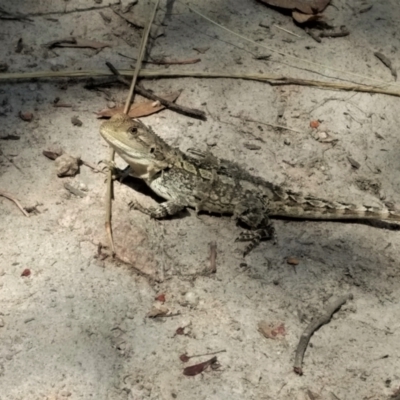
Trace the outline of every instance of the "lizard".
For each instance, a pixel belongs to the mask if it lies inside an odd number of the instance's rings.
[[[149,127],[138,120],[134,120],[123,114],[117,114],[100,125],[100,133],[103,138],[128,165],[128,174],[143,180],[151,190],[166,201],[155,207],[145,207],[134,200],[129,205],[153,218],[160,219],[177,214],[186,207],[193,208],[198,211],[230,215],[248,229],[242,232],[235,241],[250,241],[243,253],[244,257],[264,239],[270,239],[276,244],[275,228],[269,217],[287,217],[297,219],[332,220],[373,220],[400,221],[400,213],[391,207],[377,207],[358,205],[331,200],[326,200],[287,189],[251,174],[234,162],[213,156],[197,157],[191,156],[168,144]]]

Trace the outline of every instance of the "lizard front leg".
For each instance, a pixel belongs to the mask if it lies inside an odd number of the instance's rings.
[[[261,240],[266,239],[271,239],[275,245],[276,241],[275,229],[271,221],[267,217],[265,221],[264,226],[258,229],[249,231],[245,231],[241,232],[237,239],[235,240],[236,242],[241,241],[248,241],[250,242],[246,247],[243,253],[243,257],[244,256],[248,255],[254,248],[258,246]]]
[[[250,241],[243,254],[245,256],[259,244],[262,239],[271,239],[275,245],[276,239],[275,229],[271,221],[268,216],[268,210],[265,204],[256,198],[246,198],[237,205],[234,215],[234,217],[249,227],[250,231],[243,231],[235,241]]]
[[[130,209],[135,209],[156,219],[160,219],[164,218],[168,216],[172,216],[183,210],[186,206],[182,200],[178,198],[164,202],[155,207],[145,207],[135,200],[132,200],[129,204]]]

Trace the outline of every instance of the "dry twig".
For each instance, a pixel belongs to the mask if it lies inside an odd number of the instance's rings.
[[[0,196],[4,197],[10,200],[16,204],[17,206],[26,217],[29,217],[29,215],[25,210],[20,203],[15,197],[8,193],[4,191],[0,190]]]
[[[329,322],[333,314],[348,300],[353,298],[353,294],[349,294],[337,298],[333,300],[331,300],[325,310],[324,314],[317,318],[313,319],[307,327],[302,334],[296,351],[294,367],[293,368],[296,373],[300,375],[303,375],[302,366],[303,358],[310,339],[314,332],[320,328],[323,325]]]
[[[159,4],[159,0],[156,0],[153,12],[143,34],[138,58],[132,80],[130,88],[125,105],[124,112],[126,114],[128,114],[131,103],[133,99],[134,92],[136,83],[144,56],[149,35],[152,24]],[[113,187],[112,182],[112,170],[110,167],[107,176],[106,210],[106,219],[105,226],[113,256],[115,256],[115,250],[112,232],[111,216]],[[109,161],[110,165],[114,162],[115,150],[111,148],[110,153]]]
[[[260,74],[254,73],[250,74],[218,72],[190,71],[152,70],[141,70],[139,74],[140,78],[156,79],[157,78],[182,78],[189,77],[211,79],[219,78],[252,80],[264,82],[273,85],[296,85],[317,87],[321,89],[350,91],[354,92],[377,93],[400,97],[400,89],[389,89],[389,87],[398,87],[400,84],[393,82],[386,82],[380,81],[380,84],[374,85],[370,85],[312,80],[295,78],[270,74]],[[78,71],[47,71],[24,73],[0,73],[0,81],[23,79],[49,78],[60,77],[69,77],[73,78],[82,77],[111,76],[110,72],[103,70],[82,70]],[[130,70],[119,70],[119,73],[124,76],[131,77],[134,71]]]

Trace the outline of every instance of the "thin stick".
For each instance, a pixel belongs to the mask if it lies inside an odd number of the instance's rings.
[[[159,0],[157,0],[152,14],[148,24],[143,34],[138,58],[136,64],[135,69],[130,88],[125,105],[124,110],[124,114],[128,114],[131,103],[133,99],[134,91],[138,75],[141,68],[142,62],[145,52],[148,38],[151,27],[159,4]],[[111,249],[113,257],[115,256],[115,248],[113,239],[111,218],[112,214],[112,200],[113,188],[112,171],[111,166],[114,161],[115,152],[113,148],[110,151],[109,163],[110,165],[107,177],[106,208],[106,219],[105,226]]]
[[[301,36],[290,31],[275,24],[273,26],[283,31],[299,38],[301,38]]]
[[[399,84],[392,82],[383,82],[383,84],[374,86],[370,85],[357,84],[302,79],[270,74],[258,74],[254,73],[250,74],[218,72],[158,70],[141,70],[138,77],[151,79],[162,78],[183,78],[190,77],[212,79],[219,78],[252,80],[265,82],[274,85],[296,85],[317,87],[321,89],[351,91],[355,92],[378,93],[400,97],[400,91],[393,89],[385,89]],[[83,77],[110,76],[112,75],[109,71],[103,70],[82,70],[78,71],[44,71],[25,73],[0,73],[0,82],[9,80],[24,79],[50,78],[59,77],[70,77],[74,78]],[[131,77],[134,70],[119,70],[121,75]]]
[[[29,215],[22,206],[16,198],[15,198],[10,194],[4,191],[0,190],[0,196],[4,197],[10,200],[16,204],[17,206],[26,217],[29,217]]]
[[[314,319],[307,327],[302,334],[296,351],[294,367],[293,368],[296,373],[300,375],[303,375],[302,366],[303,358],[310,339],[314,332],[318,329],[323,325],[329,322],[332,316],[342,305],[346,303],[346,301],[353,298],[353,294],[348,294],[330,301],[323,314],[319,317]]]
[[[124,112],[126,114],[128,114],[131,103],[133,96],[136,83],[142,64],[142,60],[143,60],[146,49],[147,42],[151,27],[156,14],[157,9],[159,4],[159,0],[156,0],[156,5],[155,3],[154,9],[148,24],[144,32],[142,39],[138,57],[135,67],[135,69],[130,88],[125,105]]]
[[[252,122],[257,123],[275,128],[286,130],[298,133],[304,134],[304,132],[288,127],[281,125],[270,124],[270,123],[260,121],[245,117],[241,117],[240,115],[230,115],[234,118],[238,118],[248,122]]]
[[[115,151],[112,147],[110,150],[109,162],[109,166],[107,174],[107,180],[106,203],[106,218],[105,227],[106,231],[109,241],[112,254],[113,258],[115,255],[115,248],[113,239],[112,228],[111,218],[112,214],[112,205],[113,189],[112,168],[112,164],[114,161]]]

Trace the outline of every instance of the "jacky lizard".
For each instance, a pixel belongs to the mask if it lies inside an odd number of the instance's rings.
[[[117,114],[100,126],[100,133],[106,141],[129,165],[129,174],[144,181],[155,193],[167,201],[155,207],[146,208],[134,201],[130,206],[157,219],[176,214],[186,207],[216,213],[233,215],[234,219],[244,224],[249,230],[241,233],[237,241],[250,241],[244,252],[245,256],[263,239],[271,239],[275,241],[275,231],[269,217],[285,217],[307,219],[336,220],[364,220],[368,219],[400,221],[400,213],[385,207],[380,208],[330,201],[290,191],[250,174],[235,163],[214,157],[197,158],[192,157],[169,145],[140,121],[132,120],[124,114]]]

